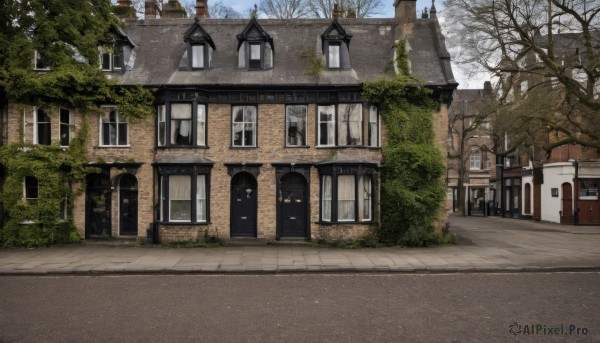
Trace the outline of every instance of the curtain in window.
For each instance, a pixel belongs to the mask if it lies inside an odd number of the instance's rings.
[[[332,175],[324,175],[322,178],[322,204],[321,209],[322,207],[321,219],[324,221],[331,221],[332,199]]]
[[[338,145],[358,145],[362,144],[362,105],[358,104],[340,104],[338,107]]]
[[[197,110],[197,145],[200,146],[204,146],[205,144],[205,140],[206,118],[206,106],[204,105],[198,105]]]
[[[366,221],[371,220],[372,207],[371,176],[369,175],[362,175],[359,179],[359,183],[358,187],[359,195],[358,199],[359,201],[359,220]]]
[[[319,145],[326,146],[335,145],[335,108],[332,104],[331,106],[318,106],[319,124]]]
[[[192,67],[195,68],[204,68],[204,46],[202,45],[193,45],[192,48]]]
[[[338,221],[350,221],[355,220],[355,214],[354,210],[355,200],[355,180],[353,175],[339,175],[337,179],[338,181]]]
[[[339,68],[340,66],[340,45],[335,44],[330,44],[328,47],[328,54],[329,54],[328,58],[329,68]]]
[[[169,220],[176,221],[191,221],[191,176],[187,175],[171,175],[169,178],[169,201],[170,213]]]
[[[370,106],[369,109],[369,146],[373,147],[377,147],[379,142],[378,121],[378,115],[377,108],[374,106]]]
[[[171,144],[185,145],[189,145],[192,143],[191,136],[191,125],[192,111],[191,104],[171,104]]]
[[[207,209],[206,202],[207,204],[206,193],[206,175],[197,175],[196,203],[196,216],[197,216],[196,220],[199,222],[206,222],[207,218]]]

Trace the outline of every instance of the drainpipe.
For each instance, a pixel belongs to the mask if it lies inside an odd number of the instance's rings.
[[[505,217],[505,205],[506,201],[505,196],[505,185],[503,172],[504,166],[503,159],[505,158],[502,156],[496,155],[496,171],[497,169],[496,176],[497,180],[496,187],[496,192],[500,192],[500,210],[502,217]]]
[[[573,189],[575,194],[574,193],[573,200],[575,205],[574,212],[573,217],[574,215],[573,222],[574,226],[579,224],[579,209],[577,205],[577,201],[579,185],[578,180],[578,173],[579,169],[578,162],[576,159],[573,163],[575,170],[574,185]]]

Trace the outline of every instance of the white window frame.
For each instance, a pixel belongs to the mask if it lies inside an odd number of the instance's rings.
[[[37,177],[31,176],[25,176],[23,179],[23,199],[26,201],[38,200],[39,198],[39,180]],[[36,189],[37,197],[28,197],[27,188],[28,190],[27,183],[27,179],[30,178],[35,179],[36,183]]]
[[[257,106],[232,106],[231,127],[231,147],[242,147],[244,148],[249,147],[257,147],[258,125],[258,110]],[[241,134],[242,134],[241,140],[241,144],[235,144],[235,128],[236,124],[242,126]],[[252,129],[252,142],[247,146],[245,142],[246,138],[246,125],[251,125]],[[246,121],[246,114],[248,109],[253,109],[254,115],[254,121]],[[240,110],[242,110],[242,121],[235,122],[235,114]]]
[[[196,198],[196,222],[201,223],[206,223],[208,216],[207,210],[208,206],[207,191],[207,174],[199,174],[195,176],[197,180],[196,183],[196,192],[195,190]],[[202,207],[203,211],[200,210]],[[203,206],[200,204],[203,203]]]
[[[99,117],[99,147],[129,147],[129,122],[127,118],[121,118],[117,106],[103,106],[104,113]],[[112,110],[116,111],[115,120],[115,128],[116,132],[115,137],[115,144],[104,144],[104,118],[110,118],[110,113]],[[125,144],[119,144],[120,139],[121,129],[120,128],[121,124],[125,124],[126,128],[125,140]],[[109,121],[108,123],[113,123]],[[120,120],[123,119],[123,121]]]
[[[332,147],[336,146],[336,109],[335,105],[327,105],[323,106],[317,106],[317,147]],[[326,134],[328,139],[326,144],[321,144],[322,127],[321,129],[322,124],[326,124],[327,128]],[[321,109],[325,110],[324,114],[331,114],[331,120],[321,120]],[[327,111],[331,109],[331,112]]]
[[[169,183],[169,193],[167,197],[169,205],[169,211],[168,216],[169,222],[178,223],[191,222],[192,216],[192,192],[191,194],[192,175],[188,174],[183,174],[181,175],[175,174],[169,175],[167,179]],[[183,199],[173,199],[173,196],[171,194],[171,180],[175,177],[188,177],[190,186],[187,198]],[[189,201],[188,215],[189,213],[189,219],[172,219],[172,214],[173,209],[172,202],[175,201]]]
[[[598,188],[600,181],[600,179],[594,178],[580,178],[580,185],[578,197],[579,200],[598,200]],[[582,195],[583,188],[584,182],[590,182],[595,183],[596,188],[585,188],[587,191],[585,195]],[[593,191],[590,193],[595,193],[595,195],[589,195],[590,191]]]
[[[34,70],[45,71],[51,70],[49,65],[46,67],[38,67],[38,61],[41,60],[41,57],[37,50],[34,50],[34,57],[33,62],[34,66]]]
[[[481,170],[481,155],[480,151],[472,151],[469,156],[470,170]]]
[[[47,123],[48,125],[49,130],[48,134],[50,138],[50,140],[49,144],[42,144],[45,145],[50,145],[52,141],[52,122],[49,114],[46,110],[36,107],[34,107],[32,116],[33,120],[32,137],[32,143],[36,145],[42,145],[39,141],[39,125],[40,123],[38,120],[38,111],[42,111],[48,116],[49,120],[48,122],[41,122],[42,123]]]

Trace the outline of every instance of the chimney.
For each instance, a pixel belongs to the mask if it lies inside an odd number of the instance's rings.
[[[336,19],[340,17],[341,16],[341,12],[339,8],[339,5],[336,3],[333,8],[333,18]]]
[[[163,8],[161,14],[161,18],[186,18],[187,14],[185,10],[181,5],[178,0],[169,0],[168,3],[163,5]]]
[[[492,86],[490,81],[485,81],[484,84],[484,94],[488,95],[488,96],[493,94]]]
[[[136,17],[136,13],[135,9],[131,6],[131,1],[129,0],[118,0],[117,3],[116,7],[113,8],[115,13],[119,18],[124,19],[135,19]]]
[[[395,0],[394,4],[395,8],[395,18],[399,21],[403,23],[412,23],[416,21],[417,14],[416,11],[416,0]]]
[[[196,8],[196,17],[199,18],[210,18],[210,14],[209,13],[207,4],[207,0],[197,0],[196,3],[195,10]]]
[[[118,0],[117,3],[118,3],[118,7],[129,7],[130,5],[130,0]]]
[[[158,4],[157,6],[156,0],[145,0],[144,5],[144,15],[145,19],[155,19],[159,11]]]

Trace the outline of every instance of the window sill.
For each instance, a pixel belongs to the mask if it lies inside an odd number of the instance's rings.
[[[581,196],[577,199],[582,200],[598,200],[598,197],[596,196]]]
[[[359,149],[368,149],[379,150],[383,149],[380,147],[376,147],[361,145],[332,145],[330,146],[316,146],[317,149],[334,149],[332,148],[339,149],[346,149],[350,148]]]
[[[247,146],[249,147],[243,146],[230,146],[230,149],[234,149],[245,150],[257,149],[259,147],[257,146]]]
[[[168,150],[169,149],[209,149],[209,147],[208,146],[188,145],[174,145],[158,146],[157,144],[156,148],[159,149],[164,149]]]
[[[129,145],[99,145],[96,147],[102,149],[111,148],[131,148],[131,146]]]
[[[296,149],[306,149],[311,147],[307,145],[299,145],[297,146],[285,146],[285,148]]]
[[[159,225],[172,226],[191,226],[203,226],[211,224],[211,222],[210,221],[206,222],[176,222],[160,221],[155,222]]]
[[[370,221],[330,221],[332,222],[324,221],[319,221],[315,222],[316,224],[321,225],[349,225],[347,224],[356,225],[370,225],[374,223],[372,220]]]

